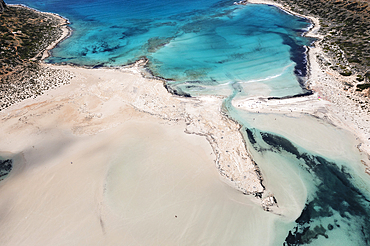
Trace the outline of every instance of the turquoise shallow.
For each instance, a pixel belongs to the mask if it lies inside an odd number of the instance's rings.
[[[294,222],[286,222],[283,217],[277,226],[276,245],[370,245],[370,198],[368,188],[369,182],[352,165],[351,161],[320,155],[299,145],[290,139],[272,131],[261,130],[254,120],[261,116],[243,112],[233,107],[230,102],[234,97],[263,96],[285,97],[305,93],[304,85],[307,73],[305,49],[314,40],[304,37],[304,33],[310,26],[309,21],[286,13],[275,7],[264,5],[234,5],[232,1],[162,0],[158,1],[140,0],[134,1],[104,0],[76,0],[69,4],[59,0],[21,0],[22,3],[42,11],[55,12],[68,18],[74,31],[72,36],[55,48],[47,62],[52,63],[66,63],[93,66],[118,66],[131,63],[143,57],[149,58],[148,68],[156,76],[168,79],[168,84],[179,94],[194,96],[209,94],[227,96],[224,105],[228,114],[242,125],[247,144],[263,173],[268,176],[268,169],[278,168],[266,163],[281,163],[284,168],[301,179],[307,194],[306,205],[301,214]],[[8,0],[7,3],[20,3],[18,0]],[[238,242],[237,246],[249,243]]]
[[[301,85],[297,81],[296,76],[305,75],[305,50],[303,45],[307,45],[312,41],[302,36],[302,31],[310,25],[307,20],[286,14],[277,8],[261,5],[236,6],[232,1],[153,1],[140,0],[135,2],[114,0],[108,1],[97,0],[93,1],[79,0],[69,6],[57,0],[51,1],[24,1],[24,3],[41,10],[56,12],[71,19],[74,35],[58,46],[47,61],[51,63],[69,63],[94,66],[98,65],[113,66],[131,63],[142,57],[150,58],[149,69],[157,76],[172,80],[179,89],[194,95],[206,92],[209,86],[221,86],[232,81],[247,83],[262,82],[270,88],[269,96],[284,96],[302,93]],[[222,89],[218,88],[211,93],[223,93]]]

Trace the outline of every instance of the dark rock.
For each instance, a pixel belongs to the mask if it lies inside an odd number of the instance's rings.
[[[369,80],[370,80],[370,71],[366,72],[364,76]]]
[[[357,87],[356,91],[362,91],[366,89],[370,88],[370,84],[366,83],[362,84],[357,84],[356,87]]]
[[[5,2],[3,1],[5,0],[0,0],[0,13],[2,13],[7,7]]]
[[[257,143],[257,142],[252,131],[251,130],[247,128],[246,130],[247,134],[249,140],[252,145]]]
[[[2,180],[5,176],[9,174],[13,167],[11,158],[6,160],[0,160],[0,180]]]
[[[309,90],[305,89],[304,92],[299,94],[286,96],[282,97],[268,97],[268,100],[279,100],[284,99],[297,98],[302,97],[309,96],[314,94],[312,90]]]
[[[184,92],[179,88],[175,88],[171,86],[166,83],[164,83],[164,86],[167,91],[172,94],[175,95],[183,97],[190,97],[192,96],[188,93]]]

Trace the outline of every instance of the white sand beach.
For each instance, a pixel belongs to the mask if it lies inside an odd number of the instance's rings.
[[[248,238],[247,231],[261,235],[265,232],[271,230],[277,215],[265,212],[260,205],[260,200],[251,195],[247,196],[232,187],[247,193],[263,192],[259,178],[245,148],[238,125],[220,114],[221,99],[209,97],[202,99],[185,99],[171,95],[165,90],[161,81],[142,78],[139,67],[119,69],[87,69],[64,66],[67,70],[75,75],[70,84],[50,90],[35,99],[27,99],[0,112],[2,130],[0,147],[3,157],[14,159],[14,169],[7,178],[0,183],[0,203],[2,218],[0,237],[3,245],[114,245],[118,242],[126,242],[130,245],[141,245],[151,242],[157,245],[171,245],[181,242],[185,245],[193,245],[202,242],[224,242],[228,245],[233,239],[237,244]],[[252,228],[244,220],[259,220],[263,216],[266,224]],[[253,238],[257,244],[266,245],[274,238],[262,237]],[[224,235],[224,230],[236,235],[232,237]],[[48,65],[56,70],[62,67]],[[300,207],[293,214],[298,215]]]

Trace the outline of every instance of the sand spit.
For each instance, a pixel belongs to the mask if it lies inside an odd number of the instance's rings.
[[[204,136],[209,141],[216,156],[216,164],[223,178],[233,186],[246,194],[251,194],[261,197],[264,190],[257,167],[250,157],[244,144],[242,136],[239,131],[239,125],[225,117],[220,112],[222,98],[211,97],[199,98],[183,98],[171,95],[165,89],[162,81],[143,78],[138,67],[115,69],[90,69],[62,66],[48,66],[52,69],[63,69],[69,73],[73,73],[76,77],[71,80],[71,84],[48,91],[43,95],[35,99],[27,99],[1,112],[3,138],[10,142],[17,142],[17,125],[22,125],[22,129],[42,131],[44,126],[38,119],[39,115],[45,116],[56,113],[60,119],[55,126],[64,125],[75,135],[93,135],[121,124],[121,114],[122,108],[129,108],[133,112],[142,112],[164,120],[170,124],[176,124],[185,123],[184,132]],[[2,149],[13,153],[22,152],[23,148],[31,147],[15,144],[14,149],[4,142]]]
[[[220,113],[223,98],[214,97],[184,98],[171,95],[164,88],[162,83],[158,81],[154,90],[150,85],[147,89],[141,85],[137,85],[132,88],[132,92],[124,96],[129,103],[138,110],[143,111],[167,120],[174,121],[178,121],[185,120],[187,126],[185,130],[186,133],[205,136],[211,145],[216,155],[216,164],[222,176],[227,177],[226,181],[230,181],[234,186],[246,194],[253,194],[261,197],[264,189],[261,185],[261,178],[259,174],[258,168],[246,150],[241,132],[239,132],[240,126],[236,123]],[[136,67],[128,69],[138,72],[140,72],[140,67]],[[139,98],[136,96],[139,92]],[[146,83],[144,79],[143,83]]]

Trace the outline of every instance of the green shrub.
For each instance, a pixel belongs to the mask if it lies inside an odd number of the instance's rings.
[[[363,84],[359,84],[355,87],[357,87],[356,91],[362,91],[366,89],[370,88],[370,84],[369,83],[365,83]]]
[[[348,76],[352,75],[352,72],[348,70],[346,70],[344,71],[339,73],[343,76]]]

